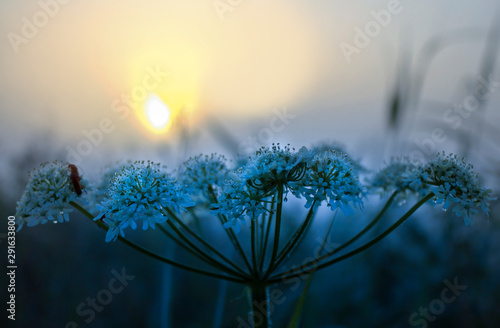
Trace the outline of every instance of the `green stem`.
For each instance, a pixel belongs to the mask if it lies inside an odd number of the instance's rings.
[[[256,277],[258,276],[256,252],[256,226],[255,217],[251,219],[251,250],[252,256],[253,272]]]
[[[237,237],[234,232],[231,228],[223,228],[227,233],[229,237],[232,241],[241,257],[244,261],[245,264],[250,272],[252,272],[252,268],[248,259]],[[221,219],[224,225],[227,221],[227,219],[222,214]]]
[[[311,273],[329,266],[349,258],[359,253],[360,253],[374,245],[383,239],[408,219],[417,209],[434,196],[435,195],[431,192],[419,201],[398,220],[394,224],[381,234],[369,242],[354,250],[341,256],[326,262],[322,264],[318,265],[318,259],[305,263],[297,268],[278,275],[273,279],[271,279],[266,283],[271,284],[280,282],[283,278],[288,278],[288,279]]]
[[[265,212],[261,214],[260,219],[258,223],[258,240],[257,238],[258,244],[258,256],[259,262],[263,255],[263,244],[264,240],[265,228],[264,230],[265,224],[266,212]]]
[[[179,229],[172,220],[166,220],[167,223],[177,235],[180,238],[194,251],[196,256],[200,259],[208,264],[213,266],[226,273],[240,277],[245,279],[246,277],[230,268],[217,260],[206,253],[187,238]]]
[[[251,290],[252,304],[252,328],[266,328],[271,327],[270,313],[269,298],[269,292],[268,287],[260,283],[250,285]]]
[[[203,230],[200,223],[200,219],[198,215],[196,215],[195,211],[192,209],[187,210],[192,217],[197,230],[198,230],[199,234],[201,238],[205,238],[205,236],[203,232]]]
[[[124,238],[125,237],[117,236],[118,240],[138,251],[152,258],[185,270],[216,278],[234,282],[237,283],[246,284],[247,280],[219,274],[199,269],[185,265],[163,257],[136,244]],[[110,228],[100,221],[94,221],[94,216],[77,203],[72,201],[68,203],[71,205],[94,222],[97,226],[106,231]]]
[[[182,240],[179,239],[172,234],[166,229],[161,225],[158,224],[157,226],[166,236],[172,240],[178,245],[185,250],[196,256],[195,252],[191,249],[185,244],[184,244]]]
[[[282,214],[284,186],[281,183],[278,187],[277,207],[275,227],[275,232],[271,260],[268,267],[265,277],[268,277],[273,267],[278,254],[279,242],[281,226],[281,220]]]
[[[212,252],[218,256],[232,267],[242,275],[242,276],[246,276],[247,274],[226,257],[205,241],[186,225],[182,221],[171,209],[167,208],[166,209],[167,213],[185,230],[192,236],[211,251]]]
[[[268,221],[266,226],[264,240],[263,245],[262,256],[260,260],[259,272],[260,271],[262,273],[265,260],[270,231],[272,220],[272,216],[274,209],[274,196],[273,196],[270,207],[270,210],[268,215],[267,218]]]
[[[228,229],[224,228],[228,236],[228,237],[235,247],[243,260],[244,260],[245,264],[250,272],[252,272],[252,268],[248,259],[239,241],[234,233],[231,229]],[[210,197],[214,203],[218,203],[218,200],[212,187],[210,185],[208,189]],[[223,226],[227,221],[227,220],[224,215],[217,215]]]
[[[172,234],[160,224],[157,225],[161,231],[178,245],[185,250],[190,253],[194,256],[206,262],[204,258],[201,257],[201,255],[191,248],[185,243],[184,244],[183,240],[179,239]],[[241,277],[245,277],[247,276],[241,269],[237,268],[242,274]]]
[[[274,264],[270,273],[278,268],[280,264],[284,261],[286,257],[290,255],[296,247],[301,241],[314,216],[314,211],[313,209],[316,201],[314,201],[308,213],[306,218],[301,226],[295,233],[285,246],[278,256],[276,263]]]
[[[311,263],[316,263],[329,257],[337,253],[343,249],[347,247],[353,243],[361,237],[373,227],[383,216],[392,203],[394,199],[398,192],[396,190],[389,198],[384,206],[373,220],[361,231],[344,244],[329,252],[328,253],[317,258]],[[289,271],[292,273],[301,269],[297,268]],[[276,277],[272,277],[273,279]]]

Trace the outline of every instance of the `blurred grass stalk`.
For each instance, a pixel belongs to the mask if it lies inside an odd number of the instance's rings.
[[[416,60],[414,70],[411,66],[412,61],[408,55],[402,54],[399,59],[394,86],[388,97],[387,106],[387,120],[388,132],[391,136],[388,140],[395,140],[394,150],[399,152],[406,142],[404,136],[408,137],[412,134],[416,124],[422,96],[422,91],[432,62],[442,51],[453,45],[464,42],[476,42],[484,36],[484,30],[475,28],[462,28],[438,35],[428,40],[423,46]],[[500,32],[500,11],[495,17],[489,31],[481,64],[479,75],[485,79],[494,71],[495,66],[498,55]],[[462,152],[467,153],[470,148],[472,141],[472,136],[468,133],[464,140]],[[484,116],[486,100],[481,100],[478,110]],[[480,123],[476,123],[476,130],[481,128]],[[476,114],[476,122],[479,122],[479,118]],[[399,139],[404,142],[398,144]],[[407,135],[402,135],[403,130]]]

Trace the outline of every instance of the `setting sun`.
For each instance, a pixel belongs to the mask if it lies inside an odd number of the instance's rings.
[[[146,116],[153,127],[160,130],[164,129],[170,121],[170,108],[156,95],[154,94],[149,96],[146,102],[145,106]]]

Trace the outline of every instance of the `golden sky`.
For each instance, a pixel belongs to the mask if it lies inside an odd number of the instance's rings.
[[[431,36],[456,27],[478,27],[487,32],[497,1],[487,0],[472,3],[464,1],[399,1],[400,9],[369,43],[347,61],[341,43],[355,44],[356,28],[363,28],[375,19],[373,13],[388,9],[390,1],[231,0],[197,0],[105,1],[32,0],[0,3],[0,27],[2,34],[0,53],[1,72],[0,87],[3,139],[7,134],[17,141],[38,130],[51,130],[61,141],[60,148],[75,147],[79,141],[86,138],[84,131],[109,130],[102,147],[157,138],[145,116],[145,104],[153,93],[170,108],[170,119],[179,124],[188,117],[191,128],[202,130],[208,117],[215,117],[244,137],[251,133],[245,123],[257,119],[267,122],[277,108],[289,107],[297,117],[280,137],[291,140],[306,140],[358,136],[369,131],[381,131],[384,127],[386,98],[393,85],[398,56],[402,47],[415,52]],[[468,45],[455,48],[438,59],[428,91],[444,98],[453,94],[452,85],[465,74],[474,74],[476,67],[472,64],[460,71],[452,68],[465,61],[476,63],[481,53]],[[161,138],[168,140],[167,132]]]

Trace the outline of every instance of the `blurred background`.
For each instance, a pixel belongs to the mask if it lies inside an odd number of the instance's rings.
[[[500,178],[500,77],[499,72],[500,6],[496,0],[464,1],[343,1],[261,0],[133,1],[90,1],[25,0],[0,3],[0,66],[0,139],[0,211],[3,218],[15,214],[15,206],[27,182],[28,172],[42,162],[57,159],[76,163],[84,176],[94,180],[103,166],[120,159],[149,159],[163,162],[173,169],[193,154],[219,152],[238,162],[260,147],[279,142],[298,147],[337,141],[364,166],[374,171],[392,156],[406,155],[415,160],[426,160],[443,150],[465,156],[481,176],[482,183],[497,195]],[[69,223],[25,228],[17,234],[17,327],[63,327],[72,320],[82,327],[238,327],[237,317],[246,315],[247,305],[244,288],[163,266],[118,243],[105,244],[104,233],[77,213]],[[490,217],[478,216],[473,226],[466,227],[460,219],[432,208],[421,211],[386,240],[359,256],[315,274],[302,315],[302,327],[408,327],[411,314],[440,296],[446,278],[469,287],[428,325],[432,327],[497,327],[500,319],[499,205],[493,202]],[[87,324],[76,312],[77,306],[106,287],[113,270],[123,270],[136,278]],[[367,198],[365,212],[335,221],[332,242],[343,242],[356,232],[380,206],[378,195]],[[277,327],[285,327],[303,289],[303,284],[295,291],[283,286],[287,300],[272,313]],[[130,236],[181,260],[186,254],[152,234],[140,232]],[[310,232],[310,243],[295,255],[297,263],[309,255],[328,220],[324,216]],[[0,224],[0,244],[5,247],[7,223]],[[388,220],[405,209],[395,206]],[[215,241],[219,231],[210,230]]]

